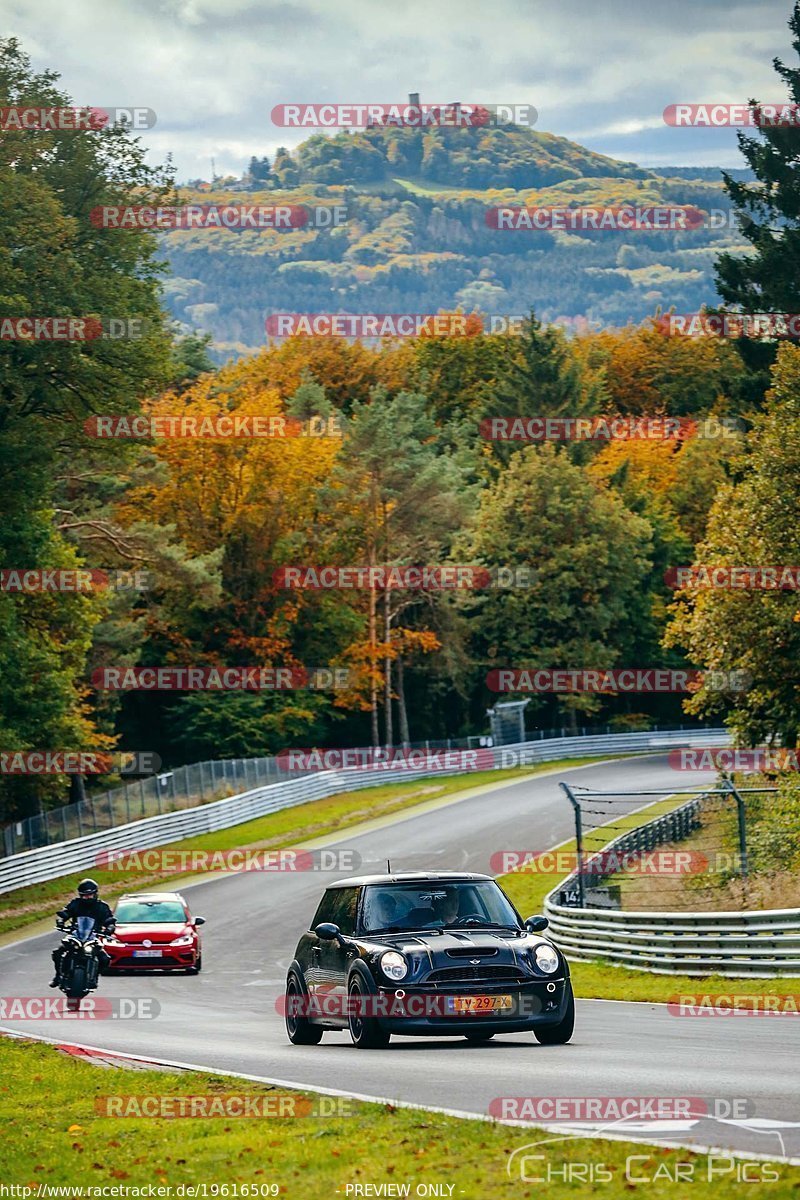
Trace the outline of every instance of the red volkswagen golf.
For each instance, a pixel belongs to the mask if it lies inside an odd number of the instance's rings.
[[[103,943],[112,960],[107,970],[130,969],[182,970],[189,974],[198,974],[202,968],[202,950],[198,927],[206,922],[203,917],[192,917],[189,907],[179,892],[127,894],[119,898],[115,910],[116,927],[114,934]]]

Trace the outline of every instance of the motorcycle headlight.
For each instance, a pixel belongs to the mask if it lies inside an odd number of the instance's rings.
[[[534,959],[537,967],[544,972],[548,974],[554,973],[559,967],[559,958],[554,948],[549,943],[540,943],[535,947],[534,954]]]
[[[380,963],[381,969],[388,978],[397,981],[403,980],[408,972],[408,964],[403,955],[396,951],[388,951],[381,956]]]
[[[191,945],[194,940],[194,935],[191,933],[185,933],[172,941],[171,945],[176,946]]]

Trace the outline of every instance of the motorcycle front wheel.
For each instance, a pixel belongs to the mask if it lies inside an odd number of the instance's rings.
[[[65,995],[70,999],[81,999],[87,995],[90,989],[87,978],[86,967],[82,964],[76,964],[73,968],[69,979],[65,982],[64,989]]]

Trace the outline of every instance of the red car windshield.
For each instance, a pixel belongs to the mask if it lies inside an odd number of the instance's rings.
[[[182,905],[177,901],[166,901],[124,900],[118,904],[115,914],[115,918],[118,924],[181,924],[186,922],[188,918]]]

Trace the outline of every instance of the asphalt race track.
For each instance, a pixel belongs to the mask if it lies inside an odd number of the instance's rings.
[[[586,1127],[645,1141],[730,1148],[773,1158],[800,1157],[800,1017],[675,1017],[665,1005],[579,1000],[574,1040],[565,1047],[540,1047],[531,1034],[500,1037],[485,1045],[468,1045],[463,1039],[394,1039],[388,1050],[357,1052],[346,1033],[326,1033],[319,1047],[293,1047],[288,1042],[277,1006],[297,938],[310,919],[329,874],[248,872],[183,887],[196,913],[204,916],[204,971],[197,977],[151,975],[104,977],[98,993],[109,997],[152,997],[161,1008],[155,1020],[3,1022],[5,1028],[93,1046],[374,1097],[484,1114],[496,1097],[694,1097],[716,1106],[723,1117]],[[354,849],[362,858],[362,870],[384,870],[388,855],[394,870],[461,869],[488,871],[491,853],[508,848],[545,849],[572,835],[572,809],[557,785],[560,778],[607,789],[673,787],[677,778],[662,754],[598,764],[513,783],[495,791],[384,822],[381,827],[328,844]],[[47,988],[56,931],[0,949],[0,996],[57,996]],[[686,786],[710,782],[710,775],[684,773],[679,781]],[[745,1117],[734,1109],[732,1121],[724,1118],[736,1100],[748,1103]]]

